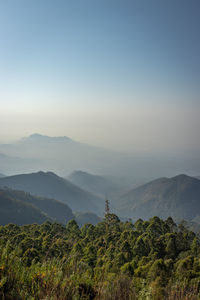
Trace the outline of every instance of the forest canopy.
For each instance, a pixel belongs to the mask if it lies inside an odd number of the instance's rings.
[[[171,217],[164,221],[157,217],[153,217],[148,221],[138,220],[134,225],[131,221],[122,222],[115,214],[107,213],[103,221],[96,225],[86,224],[80,228],[74,220],[69,221],[66,226],[48,221],[40,225],[36,224],[21,226],[10,224],[0,227],[0,299],[97,299],[101,300],[118,299],[162,299],[198,299],[200,276],[200,242],[198,236],[181,225],[177,226]]]

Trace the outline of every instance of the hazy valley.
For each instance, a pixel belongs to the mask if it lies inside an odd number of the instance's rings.
[[[0,188],[4,189],[4,193],[11,193],[11,189],[13,190],[12,201],[16,200],[29,203],[41,211],[42,214],[46,214],[46,218],[60,222],[65,223],[69,220],[67,209],[71,211],[71,219],[79,215],[83,222],[89,221],[88,213],[95,214],[94,221],[104,216],[105,210],[105,200],[108,199],[110,203],[110,209],[122,219],[131,219],[135,221],[140,218],[146,220],[156,215],[165,219],[171,216],[178,222],[184,219],[190,222],[194,222],[198,223],[200,219],[200,208],[199,204],[200,190],[200,181],[196,175],[196,178],[186,175],[180,175],[170,168],[170,173],[174,173],[174,177],[157,177],[160,171],[164,174],[165,169],[149,168],[148,162],[144,160],[137,162],[142,164],[139,173],[134,167],[135,161],[128,156],[117,153],[113,153],[100,149],[79,143],[65,137],[51,137],[34,134],[13,144],[5,145],[0,145],[0,151],[4,152],[1,157],[5,164],[2,165],[0,180]],[[18,191],[30,193],[30,197],[36,197],[34,201],[27,200],[25,194],[22,199],[17,196]],[[54,171],[62,166],[62,172],[65,178],[58,176]],[[13,165],[16,169],[18,174],[14,175],[15,171],[9,177],[4,174],[9,174]],[[105,165],[110,168],[110,173],[101,174]],[[128,173],[124,175],[128,161],[129,161]],[[44,201],[35,200],[41,198],[49,198]],[[145,165],[146,174],[141,173]],[[113,168],[119,168],[116,174]],[[37,169],[37,172],[29,172],[33,169]],[[98,174],[93,171],[98,170],[102,171]],[[64,213],[66,210],[66,220],[64,220]],[[53,213],[54,210],[58,212],[55,216]],[[22,167],[23,173],[19,174]],[[150,161],[154,166],[154,160]],[[73,167],[77,167],[70,172]],[[109,159],[109,165],[106,163]],[[87,170],[93,170],[91,173]],[[49,167],[45,167],[48,163]],[[24,164],[25,161],[29,163]],[[51,171],[44,171],[46,169]]]
[[[31,296],[35,299],[74,300],[93,300],[146,300],[175,299],[179,300],[198,299],[199,293],[198,284],[200,276],[200,193],[199,164],[192,160],[145,157],[139,157],[113,152],[79,143],[65,137],[51,137],[34,134],[15,143],[6,145],[0,145],[0,290],[0,298],[24,300]],[[188,174],[182,174],[182,170],[188,170]]]

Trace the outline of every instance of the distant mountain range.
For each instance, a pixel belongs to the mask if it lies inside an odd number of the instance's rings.
[[[156,215],[163,218],[167,218],[168,216],[172,216],[175,220],[179,220],[183,219],[191,221],[199,219],[200,213],[200,180],[186,175],[179,175],[172,178],[160,178],[134,189],[123,195],[120,199],[120,205],[118,208],[118,213],[122,216],[126,216],[136,220],[139,218],[148,219]]]
[[[113,151],[106,150],[102,148],[93,146],[75,141],[67,137],[51,137],[39,134],[33,134],[11,144],[0,144],[0,162],[1,172],[9,175],[36,172],[40,170],[48,171],[51,170],[56,173],[65,176],[76,170],[83,170],[89,173],[109,176],[126,177],[130,182],[139,179],[143,181],[150,180],[157,177],[166,176],[171,176],[178,173],[191,171],[196,174],[200,169],[200,163],[199,154],[188,157],[184,157],[180,155],[176,157],[168,157],[155,154],[154,156],[149,154],[144,155],[138,154],[131,155],[119,153],[117,148]]]
[[[30,193],[34,195],[56,199],[68,205],[73,211],[86,212],[94,212],[100,215],[102,215],[104,211],[104,202],[101,198],[86,191],[73,184],[67,180],[64,179],[51,172],[38,172],[36,173],[24,174],[0,178],[0,187],[9,187],[16,190],[22,190]]]
[[[149,180],[137,180],[124,178],[120,178],[113,176],[105,176],[95,175],[84,171],[78,170],[80,171],[74,171],[66,178],[76,185],[92,193],[101,197],[105,202],[105,198],[109,199],[110,203],[110,207],[114,213],[115,210],[116,212],[116,207],[118,206],[119,198],[120,196],[132,187],[136,187]]]
[[[86,223],[90,223],[95,224],[102,220],[98,215],[103,216],[104,210],[104,199],[85,190],[62,178],[51,172],[41,172],[24,174],[0,178],[0,224],[6,224],[10,222],[18,224],[41,223],[47,220],[56,221],[61,223],[65,223],[74,218],[81,226]],[[160,178],[143,185],[137,188],[132,189],[128,192],[122,195],[115,204],[114,211],[123,219],[131,218],[135,222],[138,218],[148,219],[154,216],[158,216],[162,218],[167,218],[170,216],[178,222],[184,219],[195,228],[199,228],[200,220],[200,180],[196,178],[185,175],[180,175],[170,178]],[[78,171],[71,175],[76,182],[96,191],[105,188],[109,182],[102,177]],[[83,182],[77,180],[84,179]]]
[[[0,178],[5,177],[5,175],[1,173],[0,174]]]
[[[0,144],[0,166],[3,167],[1,171],[7,174],[13,174],[17,173],[20,174],[24,172],[34,172],[39,170],[37,169],[48,170],[52,170],[57,173],[64,175],[78,169],[82,169],[90,171],[96,171],[97,173],[108,172],[112,172],[112,168],[119,159],[125,159],[124,155],[75,141],[67,137],[50,137],[38,134],[33,134],[28,137],[26,137],[12,144]]]

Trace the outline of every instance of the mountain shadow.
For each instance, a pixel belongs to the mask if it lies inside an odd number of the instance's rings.
[[[21,200],[17,197],[13,197],[9,194],[7,190],[4,190],[0,189],[0,225],[5,225],[11,223],[17,224],[18,225],[22,225],[34,223],[38,223],[40,224],[48,220],[52,220],[48,216],[37,207],[31,204]]]

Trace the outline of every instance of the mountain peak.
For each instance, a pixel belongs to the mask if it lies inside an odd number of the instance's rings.
[[[36,133],[32,134],[27,138],[41,138],[46,137],[46,136]]]
[[[169,179],[173,181],[178,181],[182,182],[190,180],[195,180],[195,178],[187,175],[185,174],[180,174],[171,178]]]
[[[49,176],[53,176],[59,178],[59,176],[53,172],[51,171],[43,172],[45,171],[40,171],[32,173],[29,175],[34,175],[38,176],[36,175]]]
[[[179,175],[163,180],[158,179],[133,190],[121,197],[121,202],[120,213],[129,216],[134,219],[140,218],[147,219],[156,215],[163,218],[170,216],[177,220],[184,219],[188,220],[192,220],[200,214],[200,206],[199,202],[200,188],[200,181],[193,177],[183,174],[179,174]]]
[[[26,140],[33,141],[72,141],[69,137],[65,136],[58,136],[50,137],[52,136],[43,135],[38,133],[34,133],[27,137],[23,138],[22,137],[22,141],[28,141]]]
[[[191,177],[185,174],[180,174],[178,175],[177,175],[171,178],[186,178]]]
[[[94,175],[93,175],[81,170],[76,170],[72,172],[71,175],[81,175],[85,176],[89,175],[96,176]]]

